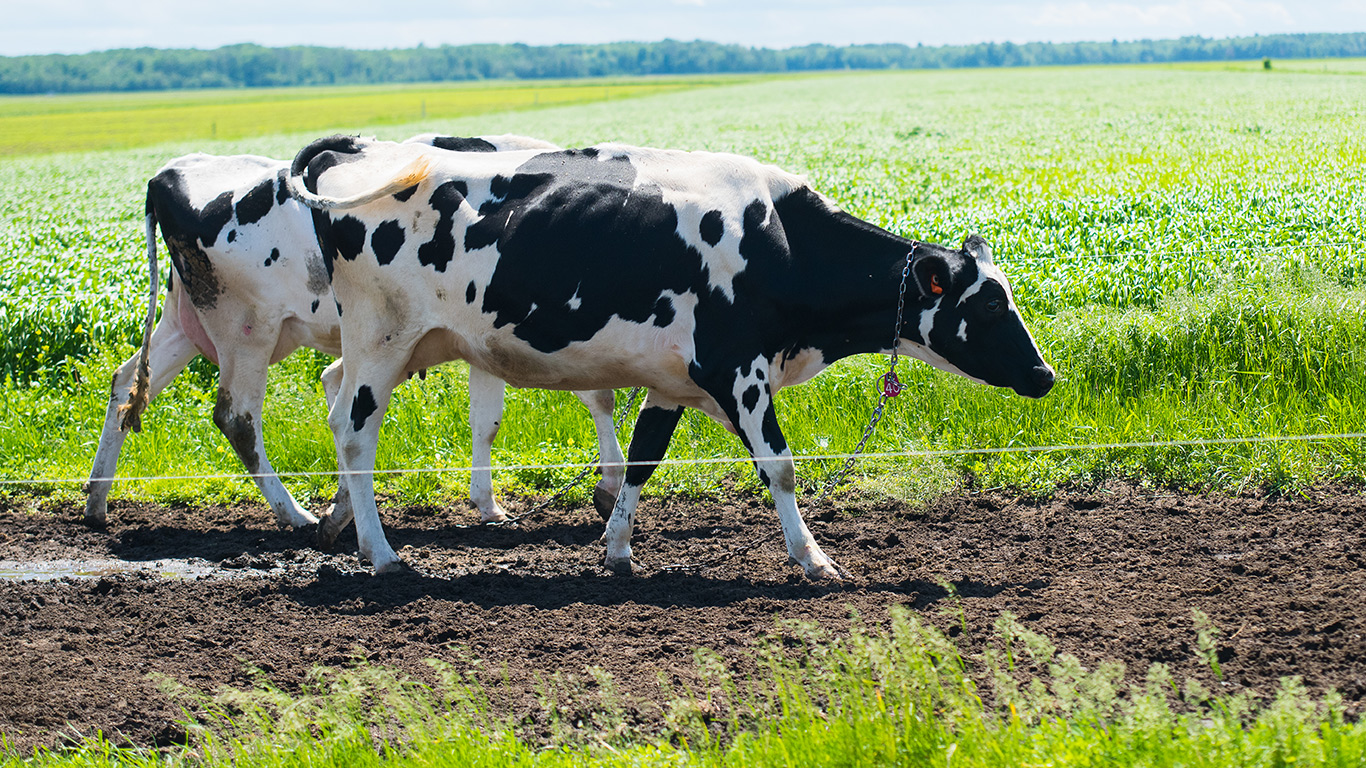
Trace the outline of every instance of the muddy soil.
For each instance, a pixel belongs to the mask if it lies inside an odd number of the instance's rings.
[[[1366,496],[1356,489],[1324,489],[1291,498],[1236,498],[1169,494],[1119,486],[1032,502],[989,493],[946,497],[923,507],[857,499],[807,514],[816,538],[854,577],[845,584],[807,583],[776,540],[702,572],[667,572],[661,566],[723,553],[776,530],[775,514],[762,498],[646,500],[633,544],[640,575],[616,578],[601,567],[600,522],[591,507],[552,509],[514,528],[455,527],[478,517],[471,508],[383,508],[390,540],[417,572],[376,578],[356,558],[354,533],[345,534],[334,554],[313,551],[310,531],[279,531],[264,506],[189,508],[115,503],[106,529],[83,525],[80,507],[0,503],[0,575],[0,730],[21,749],[100,732],[138,744],[159,744],[181,737],[178,710],[153,681],[157,673],[204,691],[251,684],[250,666],[289,689],[314,665],[344,665],[357,656],[425,678],[430,657],[464,664],[477,656],[500,711],[518,718],[537,709],[537,681],[598,666],[610,672],[645,724],[658,715],[661,678],[676,684],[696,680],[693,648],[715,648],[744,674],[749,651],[784,618],[806,619],[844,632],[855,612],[865,624],[885,623],[890,606],[905,606],[953,633],[969,655],[991,638],[993,622],[1007,610],[1088,665],[1119,659],[1138,678],[1153,661],[1169,663],[1178,679],[1194,675],[1220,690],[1274,691],[1281,676],[1300,676],[1314,693],[1336,688],[1358,717],[1366,706]],[[1196,658],[1191,608],[1206,612],[1220,630],[1221,683]],[[967,620],[964,634],[949,610],[956,600]],[[30,579],[40,562],[58,570]]]

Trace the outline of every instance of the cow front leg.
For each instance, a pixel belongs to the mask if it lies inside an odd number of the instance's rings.
[[[267,383],[267,371],[276,340],[273,334],[261,333],[257,334],[232,344],[217,344],[220,354],[219,384],[213,419],[234,450],[273,511],[281,526],[300,527],[318,522],[317,518],[303,508],[281,482],[266,455],[263,439],[262,412]]]
[[[107,502],[121,449],[128,434],[122,427],[119,409],[128,399],[140,353],[136,352],[113,374],[107,412],[86,490],[88,494],[84,515],[86,520],[95,524],[103,524],[107,517]],[[153,330],[149,344],[150,385],[148,395],[149,403],[167,386],[199,352],[180,327],[177,312],[169,296],[159,321]]]
[[[602,476],[595,485],[593,499],[595,508],[604,521],[610,518],[625,478],[624,459],[616,433],[613,418],[615,403],[615,393],[611,390],[595,390],[591,391],[576,391],[575,394],[590,412],[595,426],[599,452],[600,465]]]
[[[803,520],[796,502],[795,471],[790,451],[776,417],[770,388],[765,376],[766,366],[761,358],[749,368],[739,371],[729,392],[712,393],[732,421],[739,435],[752,456],[761,481],[767,486],[774,501],[783,532],[790,561],[801,566],[809,579],[843,579],[847,574],[822,551]]]
[[[630,465],[626,468],[623,485],[615,503],[602,539],[606,546],[604,564],[610,570],[620,575],[628,575],[634,572],[630,542],[640,494],[643,486],[664,456],[684,408],[651,392],[637,418],[627,457]]]
[[[504,410],[506,385],[503,380],[472,365],[469,371],[469,416],[472,438],[471,455],[470,496],[480,513],[481,522],[496,522],[507,520],[508,516],[493,496],[491,458],[492,444],[498,432]]]
[[[378,357],[366,361],[363,366],[347,364],[328,419],[337,450],[339,474],[339,495],[344,492],[349,503],[345,507],[353,512],[360,554],[372,564],[377,575],[401,570],[406,567],[387,541],[380,522],[374,494],[373,477],[380,426],[394,387],[403,379],[403,366],[408,356],[405,350],[402,359]],[[339,518],[335,509],[330,518]],[[344,527],[344,521],[336,529]]]

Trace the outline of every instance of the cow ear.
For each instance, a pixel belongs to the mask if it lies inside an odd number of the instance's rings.
[[[941,256],[937,254],[928,254],[915,258],[912,264],[912,275],[922,296],[931,297],[942,295],[951,285],[951,272],[947,261]]]
[[[962,248],[963,252],[974,257],[980,261],[991,265],[993,256],[991,248],[984,238],[976,234],[970,234],[963,243]]]

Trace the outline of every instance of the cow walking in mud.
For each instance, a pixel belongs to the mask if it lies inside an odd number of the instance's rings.
[[[339,308],[332,295],[328,270],[317,244],[312,213],[286,194],[287,162],[258,156],[218,156],[195,154],[171,160],[147,183],[146,238],[151,279],[147,324],[142,349],[115,371],[106,417],[87,489],[86,519],[103,523],[118,456],[129,430],[138,431],[142,410],[199,353],[219,366],[218,396],[212,417],[261,490],[281,525],[302,526],[319,521],[295,500],[275,475],[264,449],[261,421],[268,367],[302,346],[338,356],[341,352]],[[472,452],[471,497],[485,522],[507,518],[493,496],[490,466],[491,448],[503,412],[504,382],[473,366],[469,375]],[[613,393],[601,391],[576,393],[592,413],[606,467],[594,495],[605,518],[622,483],[621,454],[612,423]],[[552,149],[555,145],[517,135],[467,138],[424,135],[408,140],[436,153],[493,152],[510,149]],[[153,328],[158,290],[156,229],[159,224],[174,266],[160,319]],[[329,407],[343,377],[344,361],[338,360],[322,374]],[[319,528],[319,542],[328,547],[342,529],[336,524]],[[387,243],[378,232],[373,245],[382,254]]]
[[[393,389],[409,372],[460,358],[516,386],[568,389],[649,388],[628,453],[626,478],[603,537],[606,566],[618,573],[632,572],[630,539],[640,490],[663,455],[685,406],[699,409],[740,437],[774,499],[790,558],[812,579],[841,577],[840,570],[814,540],[797,509],[794,466],[773,405],[776,390],[806,381],[836,360],[853,354],[899,352],[980,382],[1041,398],[1055,380],[1017,312],[1009,285],[982,238],[970,236],[958,250],[904,239],[843,212],[798,177],[740,156],[605,144],[585,149],[450,154],[427,147],[337,136],[316,141],[296,155],[288,190],[318,212],[316,233],[340,308],[345,371],[329,420],[348,487],[362,553],[380,574],[403,565],[384,536],[376,508],[372,478],[379,428]]]

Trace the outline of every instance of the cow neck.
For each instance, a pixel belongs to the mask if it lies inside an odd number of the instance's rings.
[[[896,330],[896,314],[901,297],[902,273],[915,243],[841,211],[832,210],[814,192],[791,194],[776,204],[791,252],[792,279],[786,283],[796,289],[784,302],[797,336],[787,347],[820,349],[827,364],[855,354],[888,352]],[[912,281],[906,286],[905,316],[919,315],[918,292]]]

